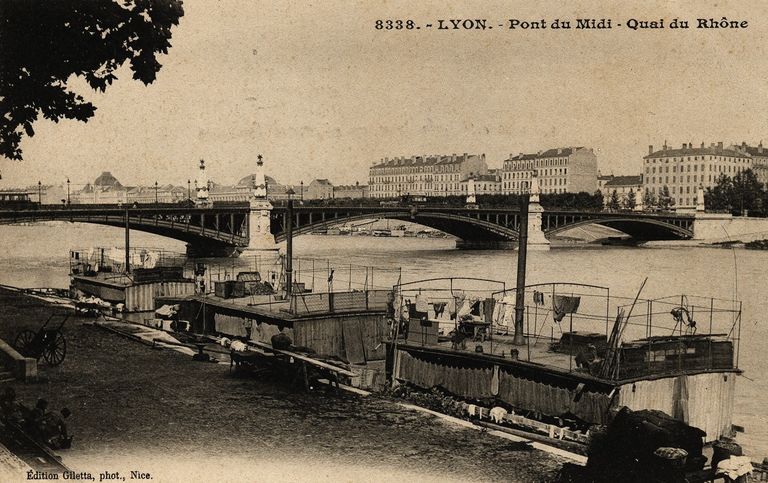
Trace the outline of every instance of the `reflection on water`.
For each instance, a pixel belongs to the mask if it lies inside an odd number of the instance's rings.
[[[740,441],[757,456],[768,455],[768,420],[761,406],[762,397],[768,393],[768,373],[761,356],[768,352],[768,328],[765,318],[768,313],[768,298],[765,293],[765,274],[768,269],[768,253],[760,251],[698,248],[615,248],[601,249],[558,249],[547,252],[529,252],[528,283],[567,281],[611,287],[611,295],[633,297],[645,277],[648,281],[643,293],[643,298],[655,298],[682,293],[727,299],[737,298],[744,301],[740,365],[746,376],[738,379],[735,422],[746,427],[747,433],[739,436]],[[507,287],[514,287],[516,268],[516,253],[511,251],[461,251],[453,249],[453,241],[447,239],[386,238],[308,235],[297,238],[294,245],[297,256],[328,259],[330,266],[351,264],[389,268],[402,267],[402,281],[445,276],[490,278],[506,282]],[[0,228],[0,283],[28,287],[47,286],[68,287],[68,250],[73,247],[96,246],[122,246],[123,230],[114,228],[62,223],[29,226],[4,226]],[[133,231],[131,245],[184,251],[184,243]],[[216,263],[231,270],[251,265],[252,260],[218,259]]]

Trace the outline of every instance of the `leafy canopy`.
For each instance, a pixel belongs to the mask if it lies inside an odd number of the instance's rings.
[[[34,136],[33,124],[41,113],[44,118],[57,122],[63,118],[86,121],[94,115],[96,107],[68,88],[68,83],[72,76],[83,77],[91,88],[103,92],[116,78],[114,72],[127,61],[135,79],[147,84],[154,81],[161,67],[156,54],[166,54],[171,45],[171,27],[178,24],[184,12],[180,0],[0,0],[0,154],[11,159],[23,159],[19,145],[23,134]]]

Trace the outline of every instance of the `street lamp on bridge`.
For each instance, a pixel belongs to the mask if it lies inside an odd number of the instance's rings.
[[[66,182],[67,184],[67,204],[69,207],[70,203],[70,180],[68,177]]]
[[[304,184],[302,179],[300,182],[300,199],[303,203],[303,198]]]
[[[191,181],[189,178],[187,182],[188,184],[188,201],[191,200]]]
[[[38,204],[42,205],[41,198],[41,181],[38,181]]]
[[[155,196],[156,200],[155,201],[157,206],[158,202],[158,183],[156,180],[154,184],[155,186]]]

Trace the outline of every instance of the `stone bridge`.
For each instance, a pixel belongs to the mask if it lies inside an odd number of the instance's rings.
[[[258,202],[197,205],[160,204],[135,206],[101,205],[38,205],[21,209],[0,209],[0,224],[27,223],[56,220],[124,227],[127,219],[130,228],[176,239],[187,243],[188,253],[193,256],[225,256],[236,255],[246,250],[276,249],[275,242],[285,241],[288,209],[283,206],[272,207],[262,200]],[[516,245],[519,230],[520,218],[517,207],[506,209],[488,208],[409,206],[382,207],[378,206],[328,206],[318,207],[294,206],[293,211],[294,236],[335,225],[370,219],[389,219],[415,223],[447,233],[458,238],[457,246],[464,248],[510,248]],[[547,238],[575,227],[597,224],[616,229],[639,241],[692,239],[719,241],[728,239],[745,241],[768,238],[768,220],[703,213],[644,213],[549,210],[541,213],[541,231]]]
[[[458,246],[468,248],[506,248],[515,245],[519,231],[520,217],[518,208],[503,209],[491,208],[455,208],[422,206],[380,207],[371,206],[365,207],[313,207],[295,206],[293,210],[293,224],[294,236],[311,232],[320,228],[367,219],[389,219],[412,222],[442,231],[459,238]],[[693,238],[694,214],[655,213],[651,214],[625,212],[618,213],[552,210],[543,212],[541,216],[541,229],[547,237],[578,226],[597,224],[613,228],[626,233],[638,241],[688,239]],[[271,231],[278,242],[285,240],[286,236],[285,228],[288,208],[277,207],[272,210]]]

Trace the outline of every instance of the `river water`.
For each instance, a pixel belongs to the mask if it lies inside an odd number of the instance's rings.
[[[529,252],[527,283],[566,281],[611,287],[611,295],[633,297],[644,279],[649,278],[641,297],[650,299],[683,293],[730,300],[734,297],[744,302],[739,365],[745,372],[737,381],[734,423],[746,427],[746,433],[738,436],[738,440],[756,460],[768,455],[768,414],[761,405],[768,394],[768,363],[763,359],[768,352],[768,299],[766,291],[768,253],[741,249],[658,246],[654,247],[568,248],[554,249],[547,252]],[[392,270],[381,270],[374,285],[382,285],[396,279],[401,267],[403,281],[446,276],[488,278],[506,282],[507,287],[514,287],[516,272],[516,251],[455,251],[452,239],[383,238],[306,235],[296,239],[294,245],[296,256],[326,260],[331,268],[351,264]],[[123,242],[123,230],[115,228],[54,222],[25,226],[1,226],[0,231],[0,283],[24,287],[68,287],[68,250],[75,247],[120,246]],[[178,241],[132,231],[132,246],[156,247],[174,251],[184,251],[184,244]],[[213,262],[224,268],[246,266],[248,259],[223,259]],[[316,283],[326,283],[326,277],[317,275]]]

